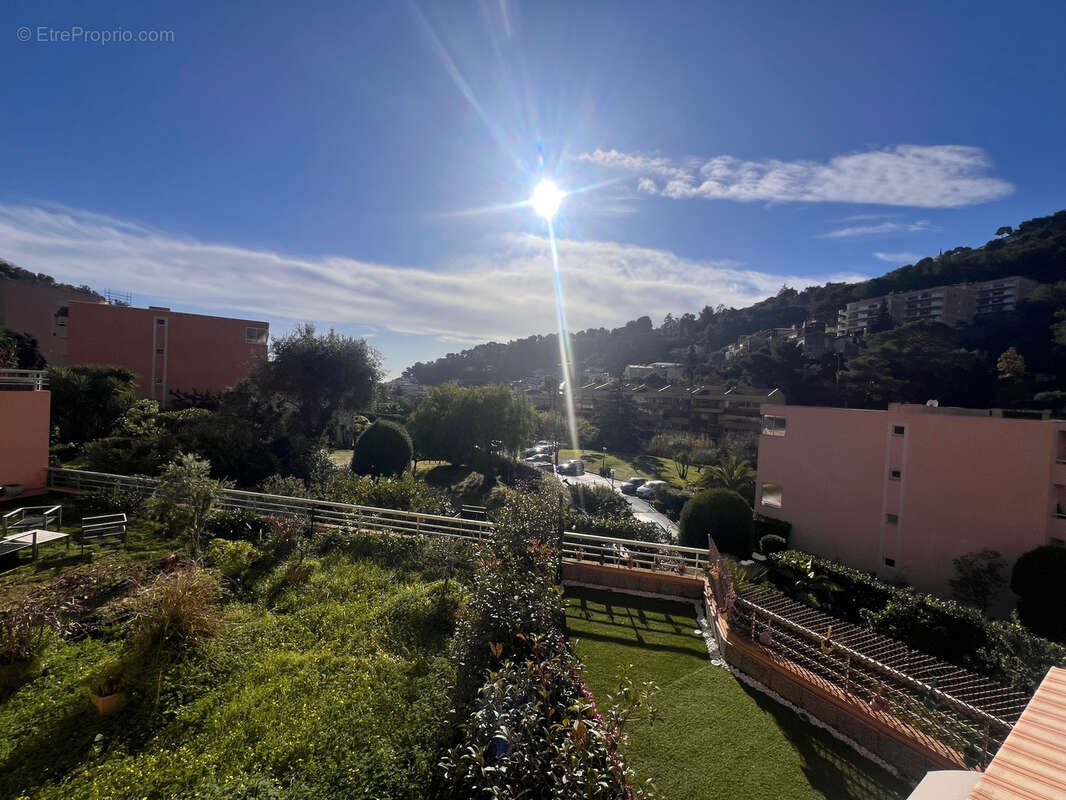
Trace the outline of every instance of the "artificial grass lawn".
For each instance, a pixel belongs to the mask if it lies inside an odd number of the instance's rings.
[[[608,451],[606,462],[607,467],[615,470],[616,481],[625,481],[632,477],[643,477],[650,480],[664,480],[676,488],[683,489],[699,475],[695,467],[690,467],[687,481],[681,479],[672,460],[645,454],[631,454],[613,453]],[[598,473],[603,461],[603,452],[569,449],[561,449],[559,453],[560,464],[565,460],[578,459],[583,460],[587,472]]]
[[[692,632],[698,628],[693,605],[573,587],[567,591],[567,632],[584,666],[583,677],[600,703],[617,690],[617,678],[628,664],[633,681],[654,681],[660,688],[652,700],[658,716],[653,723],[641,718],[631,724],[625,756],[641,782],[649,777],[666,800],[767,800],[806,800],[811,797],[832,800],[894,800],[908,796],[909,787],[822,730],[807,723],[790,710],[742,684],[726,669],[712,665],[702,638]]]
[[[226,623],[218,639],[161,667],[145,666],[123,707],[110,717],[96,715],[81,679],[94,665],[121,652],[127,632],[121,624],[96,631],[91,638],[66,643],[52,636],[41,660],[39,674],[0,705],[0,797],[67,798],[367,798],[422,797],[427,791],[442,747],[448,742],[447,717],[454,672],[444,654],[457,599],[455,581],[447,598],[441,597],[440,584],[365,556],[336,551],[320,559],[309,583],[292,585],[283,580],[284,564],[269,568],[246,586],[236,588],[221,610]]]

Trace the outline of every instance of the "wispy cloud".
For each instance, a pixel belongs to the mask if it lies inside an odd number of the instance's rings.
[[[922,254],[906,252],[873,252],[874,257],[882,261],[901,265],[915,263],[923,258]]]
[[[257,318],[303,320],[332,325],[361,325],[384,331],[436,336],[443,341],[475,342],[549,332],[555,328],[551,259],[547,241],[539,236],[514,234],[486,239],[472,253],[431,269],[371,263],[340,256],[305,257],[201,241],[74,209],[0,204],[0,255],[26,268],[54,275],[58,279],[101,287],[118,285],[135,293],[211,309],[225,309]],[[775,293],[783,283],[798,287],[834,280],[861,280],[866,276],[851,274],[788,276],[746,269],[736,262],[685,259],[671,252],[612,242],[582,242],[562,240],[559,244],[569,320],[575,328],[614,326],[647,313],[657,320],[668,312],[695,311],[705,304],[745,305]]]
[[[827,161],[742,160],[726,154],[682,163],[663,157],[601,149],[578,155],[579,160],[613,170],[621,170],[640,176],[638,187],[641,192],[677,199],[695,198],[790,202],[835,202],[937,208],[965,206],[1001,198],[1014,191],[1010,182],[986,174],[992,163],[983,149],[960,145],[901,145],[894,147],[836,156]]]
[[[911,222],[885,222],[874,225],[852,226],[843,228],[820,234],[816,238],[842,238],[889,234],[901,234],[940,230],[927,220],[919,220]]]

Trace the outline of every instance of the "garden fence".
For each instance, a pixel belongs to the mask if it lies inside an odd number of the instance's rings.
[[[345,527],[477,541],[494,528],[491,522],[310,499],[274,495],[230,489],[223,492],[217,507],[229,510],[250,510],[262,516],[303,516],[313,525]],[[700,549],[569,532],[564,533],[563,556],[623,566],[634,566],[682,572],[700,569],[708,563],[708,553]],[[61,468],[49,468],[50,487],[86,491],[121,489],[152,493],[158,484],[157,479]]]

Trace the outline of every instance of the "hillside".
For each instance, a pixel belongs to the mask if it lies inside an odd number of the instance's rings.
[[[1030,220],[977,248],[959,247],[860,283],[829,283],[798,291],[785,287],[776,295],[743,309],[705,306],[698,314],[686,313],[677,318],[668,315],[658,328],[645,316],[616,329],[590,329],[572,334],[577,366],[617,372],[624,364],[658,360],[687,361],[698,371],[709,371],[716,361],[714,353],[741,336],[772,327],[784,327],[812,318],[835,320],[837,310],[850,301],[897,291],[908,291],[942,284],[989,280],[1010,275],[1022,275],[1046,284],[1066,279],[1066,209],[1049,216]],[[426,363],[419,362],[409,367],[405,374],[425,384],[459,381],[473,384],[520,378],[538,370],[553,370],[558,368],[558,345],[555,333],[500,343],[488,343]],[[1000,344],[994,339],[978,343],[993,349]]]

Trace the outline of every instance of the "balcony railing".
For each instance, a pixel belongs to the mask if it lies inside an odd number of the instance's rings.
[[[0,369],[0,389],[13,388],[21,389],[42,390],[47,384],[47,371],[43,370]]]

